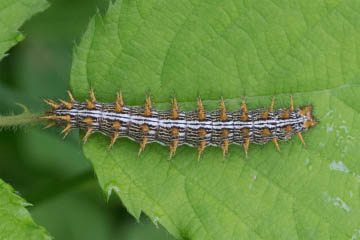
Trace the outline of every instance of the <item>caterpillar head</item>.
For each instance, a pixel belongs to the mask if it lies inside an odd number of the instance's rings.
[[[300,115],[304,116],[305,120],[304,122],[304,126],[305,128],[309,128],[313,127],[317,124],[320,123],[313,117],[312,112],[312,105],[306,105],[308,106],[301,107],[299,112],[300,114]]]

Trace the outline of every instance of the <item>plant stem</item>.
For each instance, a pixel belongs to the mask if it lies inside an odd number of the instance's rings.
[[[0,116],[0,127],[4,127],[15,126],[30,124],[36,123],[42,120],[42,119],[38,118],[40,117],[40,114],[27,114],[25,117],[24,114],[20,114],[22,115],[6,116]]]
[[[4,127],[19,126],[30,124],[34,124],[39,122],[43,120],[39,117],[42,115],[38,114],[35,114],[30,112],[25,106],[21,104],[16,104],[23,108],[24,112],[20,114],[16,115],[6,116],[1,116],[0,114],[0,127]]]

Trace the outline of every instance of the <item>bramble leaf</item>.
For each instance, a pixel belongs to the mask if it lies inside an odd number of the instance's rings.
[[[18,30],[23,23],[35,14],[46,9],[50,4],[45,0],[2,0],[0,3],[0,60],[5,56],[5,52],[13,46],[24,39],[24,35]]]
[[[161,224],[177,238],[188,239],[355,239],[360,237],[360,164],[359,160],[360,110],[359,84],[360,2],[355,0],[313,1],[246,1],[214,0],[144,1],[119,0],[110,6],[104,17],[97,15],[91,20],[79,46],[75,47],[71,76],[71,87],[78,100],[87,97],[90,87],[94,88],[98,100],[109,102],[114,101],[117,91],[122,88],[125,104],[142,106],[147,92],[151,93],[155,106],[164,109],[169,107],[171,96],[176,95],[182,109],[187,111],[196,108],[196,96],[201,95],[207,110],[218,109],[220,96],[224,97],[228,110],[234,110],[240,107],[242,96],[246,96],[249,109],[270,106],[272,95],[276,96],[276,108],[289,106],[291,94],[297,106],[313,104],[315,116],[321,123],[304,135],[306,147],[296,138],[280,144],[280,154],[271,143],[264,146],[251,145],[247,161],[241,147],[232,145],[224,163],[220,148],[209,147],[198,164],[196,149],[186,146],[180,146],[172,163],[167,162],[169,150],[155,143],[147,146],[141,157],[137,157],[138,144],[126,139],[119,139],[111,151],[106,151],[111,140],[99,134],[90,138],[83,151],[93,164],[101,186],[108,196],[113,191],[119,195],[129,212],[138,218],[142,210],[157,224]]]
[[[15,193],[11,186],[7,184],[0,179],[0,239],[16,240],[29,239],[35,240],[46,239],[51,239],[44,228],[35,224],[25,207],[31,205]]]
[[[11,186],[7,184],[0,179],[0,239],[14,240],[29,239],[51,239],[44,228],[35,224],[25,207],[30,205],[23,199],[14,193],[14,191]],[[21,25],[34,14],[45,9],[50,5],[46,0],[2,0],[0,3],[0,60],[5,56],[5,52],[17,43],[23,40],[24,36],[17,30]],[[18,104],[24,109],[24,113],[17,116],[5,116],[1,117],[0,122],[1,127],[8,126],[14,126],[24,124],[28,122],[32,122],[36,116],[28,111],[26,107],[21,104]]]

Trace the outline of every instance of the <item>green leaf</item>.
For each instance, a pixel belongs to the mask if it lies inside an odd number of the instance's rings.
[[[1,0],[0,5],[0,60],[5,56],[5,52],[13,46],[24,39],[24,35],[20,32],[18,30],[23,23],[35,14],[46,9],[50,4],[45,0]]]
[[[227,108],[233,111],[240,107],[241,97],[246,95],[248,109],[270,106],[272,95],[276,96],[276,108],[289,107],[291,94],[297,106],[308,104],[314,105],[314,114],[321,123],[303,135],[307,146],[303,147],[299,139],[295,138],[288,142],[280,143],[281,153],[271,144],[250,146],[249,159],[245,159],[242,147],[232,145],[224,163],[220,148],[209,147],[198,164],[196,149],[186,146],[180,146],[172,163],[167,162],[169,150],[155,143],[147,146],[141,157],[137,157],[138,144],[126,139],[119,140],[111,151],[107,151],[110,140],[100,134],[95,134],[84,147],[85,155],[91,160],[102,188],[109,196],[113,190],[118,194],[130,213],[138,219],[142,210],[156,223],[163,225],[175,237],[183,239],[348,239],[360,237],[360,164],[359,160],[360,112],[359,84],[360,2],[355,0],[309,1],[242,1],[220,0],[142,1],[122,0],[110,5],[104,17],[97,15],[91,20],[79,46],[75,48],[71,76],[72,90],[78,99],[87,98],[90,87],[94,88],[98,101],[113,102],[116,92],[122,89],[126,105],[143,105],[146,92],[150,92],[155,106],[164,109],[168,108],[171,96],[176,95],[182,109],[187,111],[195,108],[198,94],[203,98],[205,107],[209,110],[218,109],[220,96],[224,97]]]
[[[12,240],[12,239],[16,240],[27,239],[35,240],[46,239],[51,239],[44,228],[35,224],[25,207],[31,205],[23,199],[14,193],[14,191],[11,186],[7,184],[0,179],[0,239]]]
[[[44,228],[35,224],[25,207],[31,205],[14,193],[14,191],[11,186],[7,184],[0,179],[0,239],[4,239],[9,240],[14,239],[18,240],[23,239],[51,239]],[[5,52],[17,43],[23,40],[24,36],[17,29],[28,19],[34,14],[47,8],[50,4],[45,0],[19,0],[15,1],[11,0],[2,0],[0,3],[0,60],[5,56]],[[2,126],[9,126],[20,125],[30,121],[33,121],[36,116],[30,113],[24,105],[18,104],[24,109],[24,113],[17,116],[13,116],[1,117],[0,124]]]

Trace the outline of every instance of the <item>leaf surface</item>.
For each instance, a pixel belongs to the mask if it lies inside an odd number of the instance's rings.
[[[12,240],[31,239],[35,240],[46,239],[51,239],[44,228],[35,224],[25,207],[31,205],[15,193],[11,186],[0,179],[0,239]],[[46,0],[19,0],[15,1],[11,0],[2,0],[0,3],[0,60],[5,56],[5,52],[17,43],[23,40],[24,36],[17,29],[28,19],[37,12],[44,10],[50,5]],[[21,115],[29,115],[27,112]],[[27,107],[23,106],[25,110],[25,112]]]
[[[51,239],[44,228],[35,224],[25,207],[29,206],[30,204],[16,194],[10,185],[6,184],[5,182],[0,179],[0,239],[12,240],[12,239],[16,240],[29,239],[34,240],[47,239]]]
[[[321,123],[304,135],[306,147],[296,138],[280,144],[281,154],[270,143],[263,146],[251,145],[247,161],[241,147],[232,145],[224,162],[220,148],[208,147],[198,164],[196,149],[186,146],[180,146],[172,163],[167,162],[169,150],[155,143],[147,146],[141,157],[137,157],[139,145],[127,139],[118,140],[111,152],[106,150],[111,140],[99,134],[94,134],[84,146],[84,152],[93,164],[101,186],[108,196],[114,190],[120,197],[131,214],[138,218],[142,210],[157,224],[161,224],[176,237],[182,239],[353,239],[360,237],[360,168],[359,157],[360,117],[359,84],[360,2],[354,0],[312,1],[235,1],[225,0],[137,1],[125,0],[112,3],[104,17],[97,15],[91,20],[79,46],[75,48],[71,76],[71,86],[76,97],[82,100],[87,97],[90,88],[94,88],[98,101],[113,102],[117,91],[121,88],[127,105],[143,105],[146,92],[151,93],[155,106],[161,109],[169,108],[171,96],[176,95],[182,109],[188,111],[196,107],[196,96],[201,95],[207,110],[218,109],[220,96],[224,97],[227,108],[232,111],[240,108],[242,96],[246,96],[248,109],[270,106],[272,96],[276,96],[276,108],[289,107],[291,94],[296,106],[313,104],[315,116]]]
[[[24,39],[24,35],[20,32],[18,30],[23,23],[35,14],[46,9],[50,4],[45,0],[1,0],[0,3],[0,59],[4,57],[6,51],[16,44]]]

